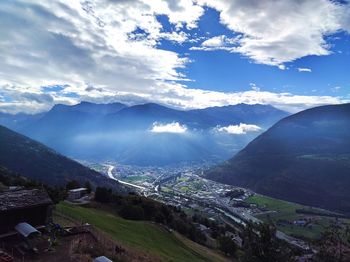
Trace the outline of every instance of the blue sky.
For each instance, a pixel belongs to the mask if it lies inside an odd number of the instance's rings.
[[[106,103],[117,101],[131,104],[155,102],[172,107],[186,109],[242,103],[258,103],[269,104],[291,112],[318,105],[348,102],[350,98],[349,56],[350,50],[350,10],[348,1],[312,0],[290,1],[254,0],[250,1],[238,0],[156,0],[152,1],[140,0],[115,1],[109,0],[74,1],[63,0],[55,1],[5,0],[0,3],[0,111],[12,113],[23,112],[34,113],[48,110],[56,103],[73,104],[83,101]]]
[[[255,63],[240,54],[219,50],[207,52],[188,50],[193,46],[191,43],[175,44],[170,41],[162,41],[159,46],[166,49],[173,50],[193,60],[183,71],[193,82],[186,83],[187,86],[193,88],[200,88],[208,90],[215,90],[224,92],[243,91],[249,89],[254,85],[261,89],[273,92],[280,91],[303,95],[313,95],[348,96],[350,92],[350,79],[349,75],[350,59],[350,38],[348,33],[340,32],[328,36],[329,49],[332,53],[327,56],[319,56],[313,55],[300,58],[292,62],[286,63],[287,69],[282,71],[277,67]],[[220,13],[211,8],[207,8],[205,13],[198,22],[198,27],[190,33],[205,37],[223,35],[234,37],[235,33],[231,31],[220,23]],[[297,68],[306,68],[311,69],[311,72],[299,72]],[[160,19],[166,27],[168,24],[165,18]]]
[[[273,91],[291,92],[295,94],[310,95],[334,95],[347,96],[350,92],[350,82],[349,71],[350,63],[349,50],[350,46],[349,37],[346,33],[339,34],[342,40],[335,40],[332,48],[333,54],[326,56],[313,56],[303,57],[293,62],[287,63],[288,69],[284,70],[267,65],[253,63],[246,58],[239,54],[222,51],[203,52],[193,51],[189,51],[184,48],[180,52],[190,52],[190,58],[195,61],[189,65],[185,71],[190,78],[196,81],[187,85],[194,88],[198,86],[205,89],[213,89],[226,92],[233,91],[242,91],[247,89],[253,83],[264,90]],[[313,72],[299,72],[297,68],[307,68]],[[335,91],[335,87],[342,87]]]

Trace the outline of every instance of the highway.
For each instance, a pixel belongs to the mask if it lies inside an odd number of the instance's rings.
[[[108,177],[124,185],[132,187],[143,190],[146,190],[146,188],[141,186],[119,180],[114,177],[112,171],[113,171],[115,167],[111,165],[105,165],[108,167],[107,172]]]

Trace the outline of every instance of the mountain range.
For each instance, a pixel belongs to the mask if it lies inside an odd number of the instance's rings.
[[[258,104],[254,105],[241,104],[221,107],[216,107],[194,110],[177,110],[153,103],[131,106],[118,103],[106,104],[97,104],[86,102],[82,102],[74,106],[62,105],[55,105],[50,111],[36,115],[28,115],[22,114],[16,115],[0,114],[0,123],[14,130],[38,141],[72,158],[90,161],[116,161],[121,163],[146,166],[150,165],[159,166],[186,162],[221,161],[230,157],[265,129],[289,114],[271,106]],[[232,134],[224,127],[235,126],[239,127],[240,123],[256,127],[254,132],[244,131]],[[171,130],[176,127],[181,130]],[[152,130],[159,126],[158,130]]]
[[[115,188],[119,185],[114,181],[104,176],[99,173],[84,166],[79,163],[68,158],[47,147],[42,144],[0,125],[0,168],[5,168],[10,171],[32,179],[38,181],[51,185],[56,185],[63,186],[69,181],[76,180],[83,184],[88,180],[92,186],[107,186],[113,188]]]
[[[287,117],[281,120],[251,142],[242,150],[231,159],[225,163],[209,170],[206,174],[208,178],[225,183],[250,188],[257,192],[271,196],[312,206],[320,207],[350,213],[350,104],[341,104],[312,108]]]

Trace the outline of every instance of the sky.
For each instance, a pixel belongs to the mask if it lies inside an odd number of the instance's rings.
[[[319,105],[350,102],[350,34],[350,5],[348,1],[313,0],[292,0],[288,1],[260,0],[91,0],[84,1],[69,0],[0,0],[0,112],[13,113],[36,113],[49,110],[55,103],[74,104],[84,101],[100,103],[121,102],[129,105],[153,102],[180,109],[202,108],[242,103],[255,103],[270,104],[278,108],[292,112]]]

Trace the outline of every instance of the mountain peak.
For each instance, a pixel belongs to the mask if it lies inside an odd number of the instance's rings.
[[[84,101],[81,102],[75,105],[71,105],[57,104],[49,111],[54,112],[65,112],[72,111],[84,113],[97,114],[104,114],[115,113],[127,107],[126,105],[117,102],[105,104],[100,104]]]

